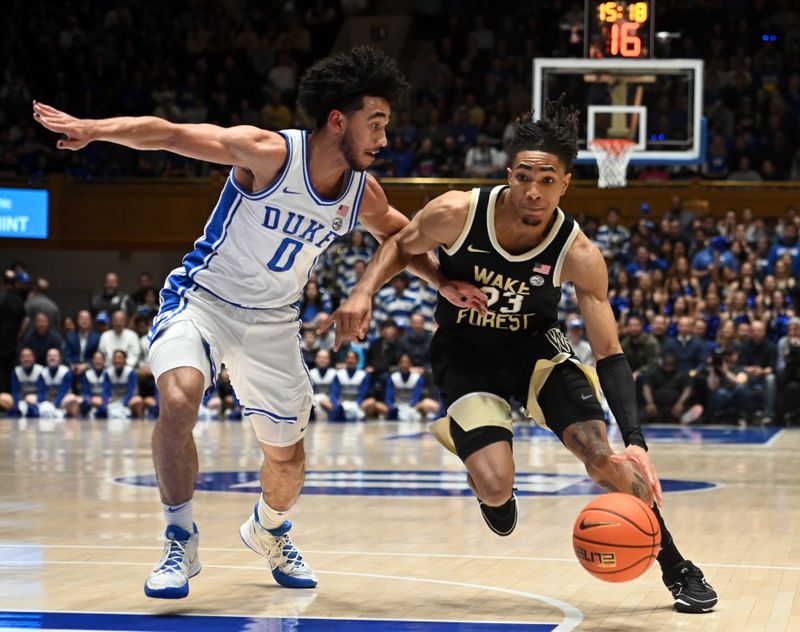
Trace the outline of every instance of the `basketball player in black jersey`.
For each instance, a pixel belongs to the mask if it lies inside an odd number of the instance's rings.
[[[436,438],[465,462],[469,481],[488,527],[501,536],[511,534],[517,522],[517,500],[513,493],[515,467],[512,451],[511,397],[527,403],[527,412],[534,421],[552,430],[570,451],[583,462],[590,477],[606,490],[632,493],[652,506],[662,530],[662,548],[658,556],[665,583],[673,594],[675,609],[686,612],[707,612],[715,606],[718,597],[699,569],[680,555],[658,510],[663,495],[638,422],[633,376],[619,343],[615,321],[607,299],[608,273],[602,254],[558,204],[569,185],[573,161],[577,154],[577,112],[558,103],[549,103],[543,121],[522,120],[512,144],[507,186],[448,192],[427,204],[402,231],[382,245],[350,297],[329,320],[337,323],[336,340],[363,338],[369,323],[372,294],[405,266],[412,256],[439,248],[441,271],[449,278],[474,282],[488,296],[488,312],[459,308],[439,299],[435,318],[439,325],[431,347],[432,372],[446,402],[448,415],[431,426]],[[590,343],[598,360],[597,371],[580,364],[557,324],[557,312],[562,282],[573,282]],[[618,422],[626,447],[620,455],[609,447],[603,413],[598,397],[600,385]]]

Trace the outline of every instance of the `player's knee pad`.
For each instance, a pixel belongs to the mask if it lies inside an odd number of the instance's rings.
[[[450,430],[456,449],[456,453],[463,462],[470,456],[479,450],[489,445],[502,441],[506,441],[511,445],[513,441],[513,432],[507,428],[493,425],[477,427],[471,430],[464,430],[459,424],[457,420],[450,417]]]

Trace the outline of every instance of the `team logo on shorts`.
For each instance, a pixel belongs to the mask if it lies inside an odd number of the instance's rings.
[[[340,230],[342,228],[343,224],[343,219],[340,217],[336,217],[335,219],[334,217],[332,224],[332,228],[336,231]]]
[[[545,281],[543,277],[539,275],[535,275],[529,278],[529,280],[532,286],[537,287],[539,287],[543,285]]]

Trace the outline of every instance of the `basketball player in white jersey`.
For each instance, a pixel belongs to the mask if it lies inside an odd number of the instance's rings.
[[[197,556],[198,532],[192,517],[192,495],[199,463],[192,433],[203,394],[213,383],[223,362],[230,372],[231,382],[258,437],[264,457],[261,473],[262,493],[252,515],[239,530],[245,545],[265,557],[277,583],[292,588],[313,588],[318,580],[287,536],[292,523],[285,517],[302,489],[305,459],[303,441],[313,401],[311,384],[300,354],[298,312],[294,307],[317,259],[331,242],[354,228],[358,218],[380,241],[404,227],[409,220],[388,205],[384,191],[365,171],[387,143],[385,132],[391,107],[407,86],[394,61],[375,49],[363,46],[319,61],[302,77],[297,104],[316,122],[314,131],[286,130],[277,133],[249,126],[226,128],[205,124],[176,124],[154,117],[124,117],[83,121],[34,101],[34,118],[48,129],[65,135],[56,146],[76,151],[93,141],[108,141],[141,150],[166,150],[196,159],[234,166],[196,247],[170,275],[161,294],[161,307],[151,332],[150,364],[160,393],[160,413],[151,442],[166,522],[163,554],[144,586],[147,596],[179,599],[188,595],[188,579],[202,569]],[[417,259],[414,271],[427,278],[459,306],[481,309],[486,297],[469,283],[446,281],[439,273],[435,258],[426,255]]]

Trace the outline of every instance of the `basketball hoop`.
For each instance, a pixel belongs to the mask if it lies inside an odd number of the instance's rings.
[[[590,148],[596,159],[599,174],[598,183],[598,188],[618,188],[625,187],[627,183],[626,174],[632,151],[634,150],[636,144],[632,139],[618,138],[594,139],[590,144]]]

